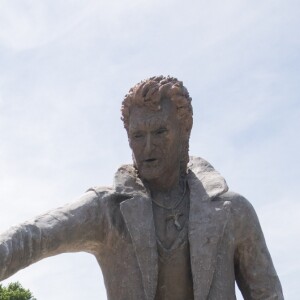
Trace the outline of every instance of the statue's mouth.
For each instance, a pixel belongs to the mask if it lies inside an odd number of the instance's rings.
[[[157,160],[156,158],[150,158],[143,161],[145,161],[145,162],[149,163],[153,162]]]

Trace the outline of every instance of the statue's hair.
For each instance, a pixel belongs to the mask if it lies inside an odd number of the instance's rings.
[[[182,82],[173,77],[157,76],[144,80],[132,87],[126,95],[123,101],[121,110],[122,114],[121,118],[128,133],[131,107],[135,106],[142,107],[146,107],[150,110],[157,111],[161,109],[160,103],[165,99],[169,99],[173,103],[174,103],[177,109],[177,117],[180,123],[183,141],[183,149],[181,165],[182,172],[185,172],[189,157],[188,153],[189,149],[189,139],[193,121],[193,112],[191,102],[192,99],[189,95],[188,90],[184,87]]]

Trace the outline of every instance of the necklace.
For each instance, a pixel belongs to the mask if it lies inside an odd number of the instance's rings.
[[[161,204],[156,201],[157,200],[152,199],[153,203],[157,206],[164,209],[169,210],[171,210],[171,214],[166,217],[166,222],[173,220],[176,229],[180,231],[183,228],[179,222],[179,218],[185,215],[182,212],[176,208],[180,207],[179,206],[183,201],[185,197],[186,192],[186,188],[187,184],[185,180],[184,183],[184,190],[182,195],[173,207],[168,207]]]

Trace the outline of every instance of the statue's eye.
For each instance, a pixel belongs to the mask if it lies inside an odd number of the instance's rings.
[[[133,134],[133,136],[134,139],[139,139],[143,137],[143,134],[141,133],[137,133]]]
[[[167,132],[167,128],[163,127],[162,127],[157,130],[155,132],[156,135],[160,135]]]

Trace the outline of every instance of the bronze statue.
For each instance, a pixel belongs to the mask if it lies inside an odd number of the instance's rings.
[[[145,80],[133,87],[125,97],[122,107],[122,117],[133,156],[133,164],[120,167],[115,176],[113,187],[97,187],[89,189],[78,201],[40,216],[17,227],[12,228],[0,236],[0,280],[7,278],[19,270],[44,258],[61,253],[83,251],[94,254],[102,270],[109,300],[206,300],[235,299],[235,283],[236,281],[245,299],[283,299],[282,289],[265,242],[255,211],[249,202],[241,196],[228,190],[227,184],[220,174],[204,159],[188,156],[189,140],[192,124],[192,112],[191,99],[186,88],[176,78],[159,76]]]

